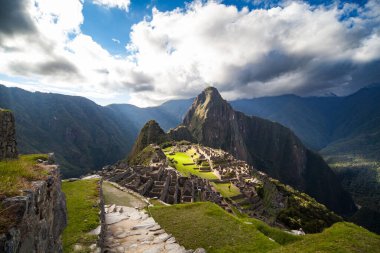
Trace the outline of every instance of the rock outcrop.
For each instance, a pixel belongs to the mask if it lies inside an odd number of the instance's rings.
[[[240,112],[234,111],[230,105],[224,100],[215,88],[209,87],[202,92],[196,99],[184,119],[183,123],[198,142],[206,146],[223,149],[229,152],[238,159],[244,160],[260,170],[281,181],[309,194],[338,214],[348,215],[357,210],[351,197],[341,186],[336,176],[320,156],[307,149],[293,132],[280,124],[256,117],[249,117]]]
[[[62,252],[62,246],[60,236],[67,223],[65,195],[61,190],[60,172],[58,166],[54,165],[40,165],[45,167],[50,173],[45,180],[32,182],[32,188],[23,191],[23,195],[4,199],[1,203],[2,210],[12,224],[8,230],[4,233],[0,234],[0,252],[9,253],[28,253],[33,252],[40,253],[51,253]]]
[[[130,161],[135,157],[146,147],[150,144],[159,144],[169,140],[168,136],[167,135],[161,128],[157,122],[153,120],[149,120],[144,126],[141,130],[128,157],[129,162]]]
[[[0,160],[7,158],[17,158],[18,154],[17,150],[17,146],[15,134],[16,133],[15,126],[15,120],[13,115],[11,111],[2,109],[0,107]]]

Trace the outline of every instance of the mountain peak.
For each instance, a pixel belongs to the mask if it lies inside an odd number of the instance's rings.
[[[224,101],[218,90],[214,87],[208,86],[210,87],[205,88],[201,94],[197,97],[204,97],[204,100],[215,101]]]
[[[149,120],[144,126],[141,130],[134,145],[130,154],[129,155],[128,159],[130,162],[132,158],[136,157],[144,148],[150,144],[160,144],[168,140],[166,134],[155,120]]]

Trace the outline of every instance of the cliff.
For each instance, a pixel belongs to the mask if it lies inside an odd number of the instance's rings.
[[[18,154],[17,150],[17,146],[15,134],[16,133],[15,126],[15,120],[13,115],[11,111],[2,109],[0,107],[0,160],[7,158],[17,158]]]
[[[66,210],[65,197],[61,190],[60,172],[57,165],[38,164],[38,169],[48,173],[40,180],[30,182],[20,196],[7,197],[0,202],[1,211],[0,252],[10,253],[21,252],[19,253],[40,252],[49,253],[62,252],[62,246],[60,237],[66,225]]]
[[[156,121],[152,120],[149,120],[144,126],[141,130],[136,140],[131,152],[128,157],[128,161],[130,162],[145,148],[150,144],[160,144],[164,142],[169,140],[169,138],[165,132],[164,132]]]
[[[307,193],[339,214],[346,215],[352,214],[356,208],[350,195],[342,189],[340,183],[333,172],[320,156],[308,150],[291,130],[279,124],[256,117],[249,117],[240,112],[234,111],[230,105],[223,99],[215,88],[209,87],[199,94],[184,119],[183,123],[200,144],[215,148],[220,148],[229,152],[237,158],[245,161],[275,178],[298,189]]]

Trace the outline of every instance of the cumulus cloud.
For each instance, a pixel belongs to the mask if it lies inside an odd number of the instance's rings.
[[[201,89],[207,85],[213,85],[220,89],[228,99],[290,93],[305,95],[318,94],[329,91],[341,94],[346,94],[380,79],[380,73],[372,70],[377,67],[380,69],[380,34],[379,1],[370,1],[363,7],[351,4],[339,8],[335,6],[313,6],[300,2],[289,2],[280,7],[251,10],[244,8],[239,11],[235,6],[228,6],[215,2],[202,3],[198,1],[190,5],[184,10],[176,10],[169,12],[154,10],[152,20],[141,22],[133,27],[129,49],[135,50],[135,59],[141,69],[153,78],[156,89],[150,95],[161,94],[172,95],[179,94],[185,96]],[[138,102],[140,93],[132,97]],[[350,12],[356,12],[360,14],[350,17]]]
[[[365,5],[347,4],[343,6],[313,6],[300,2],[284,2],[282,6],[251,10],[244,8],[240,10],[233,6],[227,6],[217,1],[204,2],[196,1],[181,9],[165,12],[153,9],[152,18],[135,24],[130,35],[130,43],[126,46],[127,56],[123,57],[110,54],[89,36],[81,32],[83,2],[76,0],[45,0],[25,1],[15,9],[14,1],[8,0],[9,10],[4,16],[0,15],[0,21],[6,18],[11,19],[17,16],[22,22],[16,25],[0,23],[0,73],[11,76],[27,78],[40,90],[61,91],[72,94],[87,96],[103,103],[106,94],[108,103],[127,94],[129,103],[145,106],[160,103],[168,99],[192,97],[209,85],[217,87],[227,99],[233,99],[292,93],[303,95],[311,95],[331,92],[344,95],[380,79],[380,2],[371,0]]]
[[[27,13],[28,9],[27,8],[28,4],[27,0],[11,1],[13,0],[1,0],[0,17],[0,35],[3,34],[3,36],[9,35],[13,35],[23,33],[29,33],[34,31],[35,29],[33,22],[31,18]]]
[[[128,12],[129,11],[130,1],[131,0],[93,0],[94,4],[95,4],[109,8],[118,8],[124,10]]]

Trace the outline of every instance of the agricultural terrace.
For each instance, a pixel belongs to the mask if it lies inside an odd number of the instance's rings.
[[[199,165],[196,164],[194,160],[198,158],[199,156],[200,155],[196,154],[195,150],[191,149],[186,152],[176,152],[172,153],[172,148],[170,147],[163,150],[165,154],[169,159],[173,159],[170,165],[174,167],[184,176],[188,177],[191,175],[190,174],[206,179],[218,179],[218,178],[213,172],[207,171],[200,171],[199,169]],[[193,155],[193,158],[190,156]]]
[[[212,182],[213,187],[224,197],[227,198],[233,197],[241,194],[241,193],[238,187],[233,184],[227,183],[218,183]]]
[[[203,171],[198,168],[202,167],[209,168],[210,166],[208,162],[204,161],[200,164],[195,163],[200,156],[193,147],[184,152],[173,152],[173,147],[169,147],[163,150],[165,154],[169,159],[173,159],[170,165],[174,167],[184,176],[189,177],[191,174],[202,178],[211,180],[216,179],[220,179],[211,171]],[[218,191],[223,197],[228,198],[236,196],[240,194],[240,190],[234,184],[226,183],[221,183],[211,182],[216,191]]]

